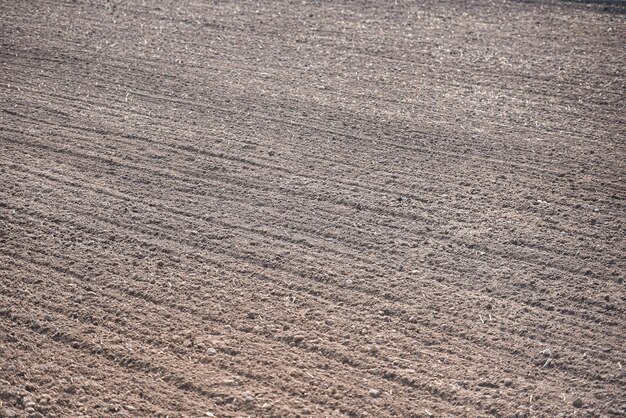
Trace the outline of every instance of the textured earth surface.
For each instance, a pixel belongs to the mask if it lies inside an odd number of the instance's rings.
[[[0,416],[43,416],[388,417],[621,417],[626,415],[626,283],[626,6],[619,2],[528,1],[252,2],[226,1],[0,1]]]

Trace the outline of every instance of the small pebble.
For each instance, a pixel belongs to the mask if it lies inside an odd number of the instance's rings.
[[[29,396],[24,396],[23,398],[22,396],[21,403],[25,406],[34,406],[29,404],[34,403],[32,398]]]
[[[379,397],[381,395],[381,391],[377,389],[370,389],[369,391],[369,395],[373,397]]]
[[[581,398],[576,398],[573,402],[573,406],[577,408],[581,408],[583,405],[584,404]]]

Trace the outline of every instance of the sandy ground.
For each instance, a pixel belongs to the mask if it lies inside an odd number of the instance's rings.
[[[75,1],[0,1],[0,416],[49,416],[382,417],[622,417],[626,415],[626,230],[626,6],[620,2],[459,1],[405,2]]]

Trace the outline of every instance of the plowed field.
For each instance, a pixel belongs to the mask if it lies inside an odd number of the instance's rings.
[[[626,411],[626,5],[612,1],[356,1],[14,1],[0,0],[0,416],[47,416],[384,417],[624,417]]]

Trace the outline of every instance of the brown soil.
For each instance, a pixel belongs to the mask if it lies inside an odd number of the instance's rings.
[[[0,10],[0,415],[35,416],[215,416],[494,417],[624,416],[626,412],[626,140],[626,7],[618,2],[347,2],[71,1],[4,1]]]

